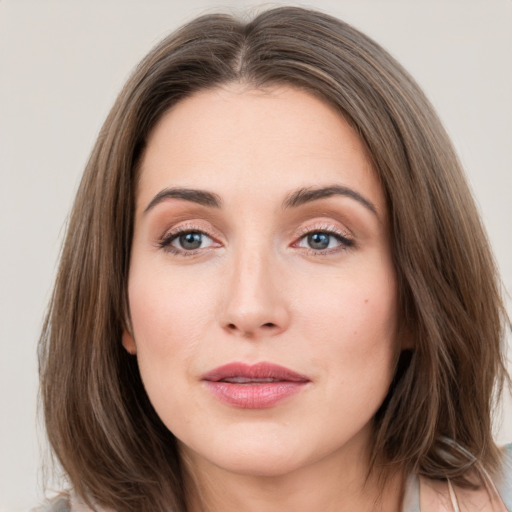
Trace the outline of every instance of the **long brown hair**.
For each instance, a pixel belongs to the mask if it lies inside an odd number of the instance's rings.
[[[42,401],[49,441],[77,494],[90,502],[120,510],[144,511],[185,510],[185,490],[174,436],[166,429],[151,406],[140,378],[136,358],[126,353],[121,344],[122,328],[130,326],[126,292],[133,225],[137,164],[151,129],[168,108],[197,91],[236,81],[258,88],[281,84],[302,88],[332,105],[355,128],[368,149],[387,198],[394,260],[398,277],[402,336],[409,336],[414,349],[403,353],[387,398],[374,420],[375,463],[382,462],[435,478],[448,478],[466,485],[468,472],[478,464],[492,472],[498,465],[499,455],[491,433],[491,411],[505,376],[502,351],[504,315],[495,265],[477,211],[450,141],[427,99],[404,69],[375,42],[343,22],[319,12],[293,7],[282,7],[264,12],[246,23],[227,15],[209,15],[196,19],[162,41],[139,65],[119,96],[103,126],[88,163],[71,214],[55,287],[39,346]]]

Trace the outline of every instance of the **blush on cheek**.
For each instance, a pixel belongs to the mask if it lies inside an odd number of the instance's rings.
[[[193,353],[196,346],[204,342],[211,330],[211,323],[214,316],[212,312],[214,305],[214,298],[204,293],[204,287],[192,286],[188,288],[180,286],[175,283],[164,283],[160,280],[142,279],[137,279],[135,274],[129,286],[129,297],[131,318],[138,352],[142,357],[145,353],[150,354],[156,365],[180,356],[186,358],[188,354]],[[181,289],[189,291],[187,293],[179,293]]]
[[[384,362],[392,359],[396,349],[396,311],[394,305],[394,296],[390,298],[384,294],[373,298],[365,296],[352,303],[349,315],[351,329],[350,334],[351,341],[345,345],[349,357],[360,358],[363,365],[365,361],[380,360]]]

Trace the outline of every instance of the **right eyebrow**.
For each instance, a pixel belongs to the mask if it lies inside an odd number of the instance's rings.
[[[221,199],[218,195],[208,191],[195,189],[183,188],[165,188],[155,195],[144,210],[144,214],[146,213],[158,204],[167,199],[179,199],[199,204],[207,207],[220,208],[222,203]]]

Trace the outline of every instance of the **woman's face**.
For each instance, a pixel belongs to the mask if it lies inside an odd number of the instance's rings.
[[[392,260],[383,191],[359,137],[331,107],[303,91],[282,87],[263,91],[231,86],[198,93],[176,105],[161,119],[150,136],[142,161],[129,278],[129,301],[133,332],[122,335],[125,349],[136,354],[145,389],[161,420],[177,438],[183,455],[193,465],[255,475],[279,475],[323,461],[346,461],[351,457],[361,457],[369,442],[372,418],[383,401],[392,378],[397,352],[397,284]]]

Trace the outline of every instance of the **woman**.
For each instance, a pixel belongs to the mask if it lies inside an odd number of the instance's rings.
[[[71,216],[56,284],[40,347],[42,395],[49,440],[74,489],[70,500],[60,500],[65,508],[145,511],[368,510],[505,510],[507,454],[499,451],[491,438],[491,405],[505,378],[502,350],[504,318],[496,272],[481,223],[451,144],[427,100],[407,73],[378,45],[343,22],[316,12],[292,7],[269,10],[246,24],[223,14],[200,17],[163,41],[145,58],[125,86],[104,125],[85,172]]]

